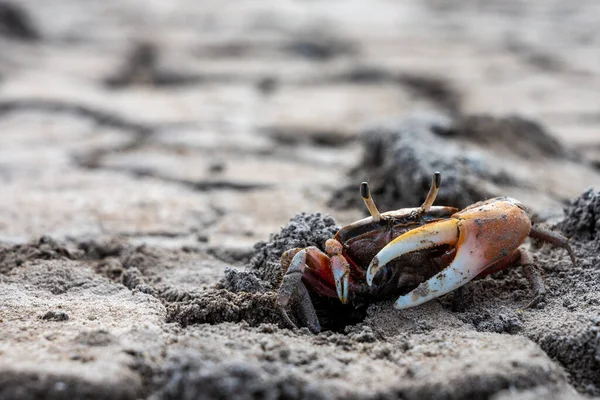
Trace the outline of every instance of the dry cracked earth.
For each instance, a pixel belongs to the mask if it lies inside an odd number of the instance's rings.
[[[595,1],[344,1],[153,1],[0,0],[0,399],[227,399],[577,399],[600,396],[600,64],[600,5]],[[338,227],[365,215],[357,184],[368,179],[381,210],[417,206],[423,200],[434,169],[444,174],[438,203],[460,207],[500,194],[516,197],[532,208],[534,222],[568,235],[578,260],[574,267],[565,251],[534,241],[526,243],[540,269],[547,288],[546,299],[535,308],[525,309],[533,293],[519,268],[469,283],[461,290],[411,310],[398,312],[386,300],[357,309],[326,302],[317,306],[325,331],[314,336],[306,328],[289,330],[273,305],[280,278],[279,257],[287,248],[322,244]]]

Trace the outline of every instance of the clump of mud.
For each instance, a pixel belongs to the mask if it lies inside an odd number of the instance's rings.
[[[8,247],[0,248],[0,274],[7,274],[13,269],[22,265],[27,262],[35,260],[76,260],[82,258],[83,253],[74,249],[70,249],[58,243],[50,237],[44,236],[35,242]]]
[[[518,116],[496,117],[488,115],[467,115],[455,119],[451,131],[437,133],[442,136],[466,139],[476,144],[484,146],[502,147],[506,150],[524,157],[537,156],[559,158],[571,158],[575,155],[566,149],[558,139],[549,133],[537,122]]]
[[[223,288],[235,293],[243,292],[254,293],[269,291],[272,286],[270,283],[262,280],[257,276],[255,271],[242,271],[232,268],[226,268],[224,277],[221,280],[216,286],[218,288]]]
[[[224,293],[234,292],[238,297],[230,297],[217,307],[205,296],[200,300],[172,310],[171,319],[185,324],[206,321],[211,323],[244,320],[255,326],[264,316],[256,317],[257,310],[247,306],[250,299],[276,310],[275,300],[277,291],[283,275],[280,262],[281,254],[290,249],[314,246],[324,251],[325,240],[332,238],[339,229],[332,217],[318,213],[301,213],[293,217],[279,233],[272,235],[268,242],[259,242],[255,247],[256,254],[243,272],[232,269],[226,270],[224,278],[216,285],[216,289],[225,289]],[[316,311],[323,330],[342,331],[349,325],[362,321],[366,315],[366,306],[357,307],[342,304],[338,299],[321,296],[308,288]],[[261,321],[274,323],[285,326],[278,312]],[[260,296],[271,295],[266,303]],[[290,311],[290,317],[294,320],[293,305]],[[209,316],[203,311],[201,310],[209,310]]]
[[[243,292],[253,293],[270,291],[278,288],[282,278],[282,271],[280,261],[282,254],[286,251],[297,247],[301,248],[315,246],[323,250],[325,241],[335,235],[339,228],[330,216],[319,213],[300,213],[293,217],[279,233],[272,235],[269,241],[257,243],[254,247],[254,255],[243,271],[230,268],[226,269],[224,278],[215,286],[219,289],[225,289],[234,293]]]
[[[434,171],[443,171],[443,182],[438,195],[438,203],[462,208],[467,205],[492,196],[492,191],[478,183],[482,180],[492,181],[506,181],[508,177],[490,169],[483,158],[467,153],[455,142],[444,138],[452,135],[453,121],[449,118],[436,114],[426,114],[411,117],[400,122],[379,126],[366,130],[361,136],[364,154],[362,161],[350,174],[349,185],[336,192],[331,199],[332,206],[343,208],[352,207],[361,207],[362,200],[358,194],[358,182],[368,181],[374,198],[382,211],[420,205],[426,197],[431,181],[431,176]]]
[[[282,319],[275,305],[275,293],[249,293],[245,292],[235,293],[225,290],[210,289],[190,300],[172,303],[167,305],[167,322],[176,322],[183,326],[206,323],[213,324],[228,322],[240,322],[244,321],[253,326],[257,326],[263,323],[269,323],[280,324]]]
[[[41,35],[26,10],[21,7],[17,2],[6,2],[2,1],[0,4],[0,36],[5,36],[14,39],[25,41],[36,41],[41,39]]]
[[[231,269],[226,270],[224,278],[215,286],[219,289],[256,299],[260,293],[272,293],[271,302],[267,305],[275,310],[275,296],[282,278],[282,271],[280,261],[281,255],[286,251],[293,248],[302,248],[313,246],[323,250],[325,241],[333,237],[340,228],[330,216],[317,213],[313,214],[301,213],[293,217],[279,233],[272,235],[269,241],[256,244],[255,248],[256,254],[243,272]],[[357,308],[342,304],[338,300],[320,296],[316,293],[311,292],[311,297],[323,329],[337,331],[342,331],[348,325],[361,321],[366,314],[366,307]],[[184,323],[202,321],[207,319],[203,314],[196,311],[200,308],[215,309],[211,306],[206,306],[206,298],[199,304],[187,304],[185,309],[178,309],[173,311],[173,319]],[[257,312],[250,307],[247,314],[244,305],[236,307],[234,312],[227,311],[223,321],[245,320],[253,326],[261,320],[252,315]],[[281,317],[278,313],[276,318],[271,316],[261,322],[274,322],[282,325]],[[245,300],[239,297],[228,300],[236,304],[240,301],[245,305]],[[224,314],[224,310],[220,310],[216,314]],[[225,308],[231,311],[231,306]],[[292,310],[291,318],[294,319]]]
[[[566,217],[558,226],[567,236],[575,239],[587,241],[596,240],[600,237],[600,191],[590,188],[579,197],[572,201],[571,205],[566,210]]]
[[[420,113],[400,121],[376,126],[362,132],[363,160],[349,174],[349,184],[335,192],[329,204],[339,208],[362,207],[362,201],[358,193],[358,182],[368,181],[374,198],[382,211],[420,205],[426,197],[434,171],[442,171],[443,181],[437,199],[437,203],[463,208],[478,201],[505,194],[499,190],[498,186],[527,186],[503,169],[504,160],[494,160],[494,152],[502,152],[525,157],[572,158],[572,154],[555,138],[534,121],[514,116],[499,118],[485,115],[460,116],[452,118],[437,114]]]
[[[325,241],[333,237],[340,227],[336,225],[335,221],[329,216],[318,213],[312,214],[300,213],[290,220],[286,226],[277,234],[273,235],[268,242],[260,242],[255,245],[256,254],[252,259],[248,267],[248,271],[254,274],[259,278],[269,283],[274,287],[278,287],[282,274],[280,260],[283,253],[288,250],[297,247],[302,248],[311,246],[315,246],[323,250]]]

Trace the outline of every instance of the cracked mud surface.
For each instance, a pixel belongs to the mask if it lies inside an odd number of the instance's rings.
[[[50,0],[0,1],[0,399],[209,399],[213,398],[268,399],[394,399],[575,399],[600,396],[600,172],[598,31],[596,2],[530,2],[411,1],[400,4],[378,1],[367,6],[359,2],[216,3],[181,0],[171,2]],[[320,318],[333,329],[317,335],[287,328],[274,306],[280,278],[279,258],[288,247],[321,246],[339,227],[365,215],[357,185],[367,179],[380,210],[418,206],[424,199],[433,170],[441,170],[444,179],[437,204],[463,206],[489,196],[508,195],[520,199],[535,211],[535,220],[569,236],[579,263],[573,267],[565,251],[533,241],[526,243],[540,267],[549,294],[536,309],[523,309],[532,295],[521,269],[501,272],[420,307],[399,313],[386,301],[356,310],[333,301],[317,303]]]

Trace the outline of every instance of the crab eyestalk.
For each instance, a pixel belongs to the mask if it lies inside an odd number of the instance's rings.
[[[433,173],[431,185],[429,191],[423,204],[421,205],[420,210],[422,212],[428,212],[435,200],[438,192],[441,185],[441,173],[437,171]]]
[[[371,215],[374,222],[379,222],[381,219],[381,214],[377,208],[371,195],[369,187],[367,182],[362,182],[360,188],[361,197],[362,197],[368,210]]]

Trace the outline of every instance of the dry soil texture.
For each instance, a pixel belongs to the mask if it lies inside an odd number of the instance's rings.
[[[47,0],[0,0],[0,399],[197,399],[210,398],[287,399],[308,398],[573,399],[600,395],[600,62],[600,4],[596,1],[337,1]],[[356,309],[322,301],[317,308],[327,330],[317,335],[287,328],[273,305],[280,277],[279,258],[287,248],[322,244],[338,227],[365,215],[358,193],[358,183],[368,179],[381,209],[420,205],[435,169],[444,174],[439,202],[460,207],[489,196],[511,195],[531,206],[535,224],[544,224],[569,236],[579,262],[573,267],[565,251],[535,242],[526,243],[539,265],[549,293],[535,309],[523,309],[532,296],[520,268],[470,283],[461,290],[404,313],[383,302]]]

